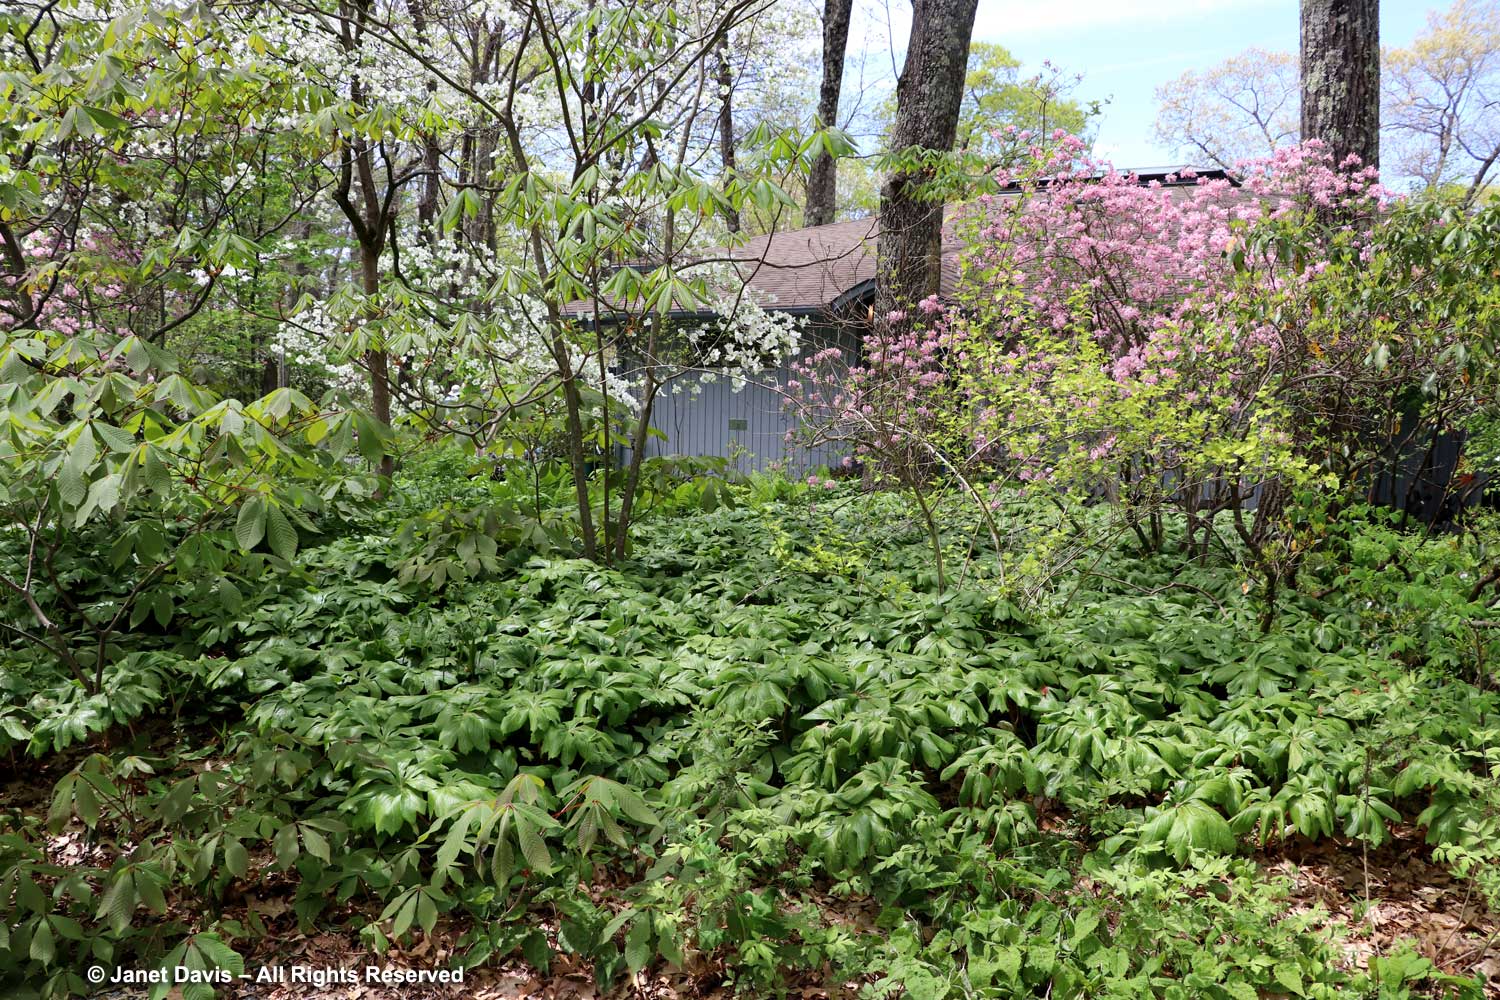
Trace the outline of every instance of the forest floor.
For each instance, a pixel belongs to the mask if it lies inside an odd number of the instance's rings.
[[[1500,662],[1477,618],[1454,539],[1409,537],[1377,521],[1353,526],[1345,550],[1304,568],[1305,592],[1285,597],[1269,630],[1242,567],[1113,549],[1022,610],[979,556],[939,593],[922,527],[897,496],[807,494],[785,483],[769,494],[643,521],[631,560],[612,568],[538,551],[442,585],[402,583],[410,540],[364,527],[299,551],[297,573],[242,583],[235,612],[208,603],[144,643],[151,669],[118,674],[98,701],[79,701],[65,680],[23,695],[12,710],[32,731],[33,757],[12,752],[0,799],[17,834],[0,835],[0,859],[43,886],[11,920],[8,982],[33,985],[44,957],[66,977],[102,948],[149,967],[187,944],[245,969],[465,968],[463,985],[247,982],[219,991],[248,1000],[503,998],[952,997],[1372,998],[1500,997],[1500,923],[1495,853],[1500,841],[1500,696],[1475,662]],[[140,714],[113,722],[118,690],[137,700]],[[1028,529],[1050,515],[1040,506],[1017,515]],[[973,526],[952,523],[955,554]]]

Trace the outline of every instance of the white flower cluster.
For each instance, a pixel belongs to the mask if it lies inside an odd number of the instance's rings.
[[[363,392],[366,387],[365,375],[361,369],[346,358],[346,350],[351,330],[351,321],[334,315],[325,302],[315,302],[292,319],[280,325],[277,334],[277,344],[289,369],[296,369],[315,380],[327,383],[355,394]]]
[[[450,237],[428,242],[403,243],[400,253],[401,272],[404,279],[415,288],[448,299],[477,299],[487,294],[489,287],[499,275],[492,251]]]
[[[717,297],[711,304],[720,317],[716,321],[689,329],[686,334],[688,341],[699,353],[704,371],[700,376],[699,383],[715,382],[721,375],[732,378],[732,391],[739,392],[748,380],[767,371],[776,369],[799,352],[807,317],[765,310],[744,295],[730,296]]]
[[[421,396],[453,404],[464,398],[472,402],[491,399],[502,385],[534,384],[558,370],[551,350],[548,311],[541,299],[494,293],[499,271],[489,250],[447,238],[431,243],[414,243],[401,249],[401,272],[405,292],[383,295],[378,319],[367,318],[368,303],[361,295],[344,295],[313,303],[282,327],[277,340],[289,364],[308,376],[358,393],[365,389],[365,373],[350,359],[374,342],[403,346],[393,359],[405,372],[404,378],[424,381]],[[597,361],[582,345],[571,345],[570,366],[586,384],[605,390],[615,401],[633,410],[639,406],[633,385],[619,373],[607,371],[600,387]]]

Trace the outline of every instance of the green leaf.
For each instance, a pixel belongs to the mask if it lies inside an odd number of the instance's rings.
[[[329,842],[323,835],[307,825],[303,825],[301,829],[304,848],[309,855],[326,863],[331,860]]]
[[[160,588],[155,591],[152,600],[152,614],[158,624],[164,628],[170,623],[174,612],[174,606],[171,592],[164,588]]]
[[[162,883],[151,870],[144,868],[138,868],[134,877],[135,889],[140,901],[151,912],[161,914],[166,912],[166,903]]]
[[[32,959],[40,962],[44,965],[50,965],[56,957],[56,952],[54,935],[48,920],[44,918],[38,924],[30,942],[29,955]]]
[[[148,444],[142,446],[145,450],[142,464],[144,479],[148,488],[157,494],[166,494],[171,488],[171,478],[169,470],[162,460],[156,447]]]
[[[248,874],[248,851],[238,839],[231,839],[226,842],[224,849],[224,859],[225,867],[234,877],[243,878]]]
[[[116,131],[130,128],[130,122],[116,114],[103,108],[93,107],[84,107],[83,111],[99,127],[108,131]]]
[[[78,780],[75,787],[74,806],[80,819],[91,829],[97,826],[100,816],[99,806],[97,797],[92,787],[87,780]]]
[[[545,975],[549,969],[552,952],[545,936],[541,931],[534,930],[523,939],[521,946],[523,957],[533,968]]]
[[[392,921],[392,927],[391,932],[393,937],[399,937],[407,931],[416,919],[419,896],[418,890],[412,889],[399,898]]]
[[[651,921],[648,913],[641,913],[634,922],[627,934],[624,952],[627,966],[633,972],[643,969],[653,955],[650,948],[651,936]]]
[[[221,606],[225,611],[231,614],[237,613],[243,604],[243,595],[228,577],[221,577],[217,586],[217,592]]]
[[[288,823],[280,828],[273,839],[273,852],[279,866],[284,869],[290,868],[295,861],[299,852],[297,836],[297,824]]]
[[[255,495],[244,502],[240,509],[235,526],[235,538],[242,552],[249,552],[257,546],[265,534],[267,519],[267,505],[263,497]]]
[[[1073,931],[1070,942],[1075,948],[1094,931],[1100,925],[1100,915],[1096,911],[1086,910],[1075,917]]]
[[[425,890],[419,890],[417,897],[417,923],[425,933],[431,933],[436,923],[438,911],[435,901]]]
[[[85,427],[74,445],[69,451],[59,471],[58,480],[59,496],[67,507],[76,507],[83,504],[88,493],[88,479],[93,467],[97,452],[92,433]]]
[[[552,859],[549,851],[539,830],[523,818],[518,818],[516,826],[519,845],[523,855],[534,872],[545,874],[552,869]]]
[[[268,504],[266,512],[266,525],[270,547],[274,553],[284,559],[291,560],[297,549],[298,539],[296,531],[279,507]]]
[[[123,869],[114,874],[101,900],[96,916],[97,920],[106,921],[116,933],[121,933],[128,927],[137,903],[134,881],[130,869]]]

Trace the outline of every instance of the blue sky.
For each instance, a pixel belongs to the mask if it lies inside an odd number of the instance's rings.
[[[973,38],[1004,45],[1032,71],[1044,60],[1085,76],[1076,93],[1080,99],[1109,99],[1099,122],[1096,151],[1121,166],[1149,166],[1175,162],[1171,150],[1153,140],[1157,87],[1192,69],[1206,68],[1250,47],[1295,52],[1298,42],[1298,0],[980,0]],[[1407,45],[1423,28],[1429,11],[1446,6],[1420,0],[1381,0],[1381,44],[1396,47]],[[884,21],[885,5],[865,9],[868,42],[883,47]],[[909,10],[891,13],[893,33],[902,45],[909,26]]]

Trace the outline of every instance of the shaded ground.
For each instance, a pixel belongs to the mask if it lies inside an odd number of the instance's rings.
[[[1466,976],[1482,972],[1488,979],[1487,996],[1500,998],[1500,915],[1490,911],[1475,888],[1432,862],[1430,849],[1411,827],[1398,827],[1395,841],[1365,855],[1356,844],[1329,841],[1290,844],[1282,851],[1257,857],[1269,874],[1285,876],[1291,881],[1292,913],[1313,913],[1320,927],[1339,942],[1349,969],[1366,969],[1370,958],[1391,953],[1405,940],[1445,972]],[[249,984],[220,994],[240,1000],[441,1000],[462,997],[478,1000],[593,1000],[598,996],[588,967],[570,964],[568,955],[558,953],[545,976],[518,960],[467,972],[463,985],[299,984]],[[245,900],[272,931],[247,957],[248,971],[275,965],[354,970],[372,965],[421,970],[445,967],[462,929],[444,924],[413,948],[375,957],[352,936],[324,932],[307,937],[296,931],[286,900],[272,897]],[[638,974],[609,995],[637,1000],[667,1000],[671,998],[727,998],[732,993],[710,969]],[[854,994],[858,984],[832,990],[810,978],[805,984],[789,984],[791,995],[807,1000],[833,1000]],[[144,997],[145,991],[115,990],[98,994],[110,1000]]]
[[[1432,861],[1430,849],[1416,830],[1405,826],[1394,828],[1395,840],[1365,854],[1358,844],[1331,840],[1290,845],[1278,856],[1258,858],[1270,872],[1292,879],[1293,912],[1321,913],[1324,926],[1339,938],[1350,968],[1367,969],[1369,958],[1391,953],[1399,941],[1409,940],[1418,952],[1449,974],[1468,976],[1482,972],[1487,978],[1487,995],[1500,999],[1500,916],[1490,911],[1472,883],[1459,879]]]

